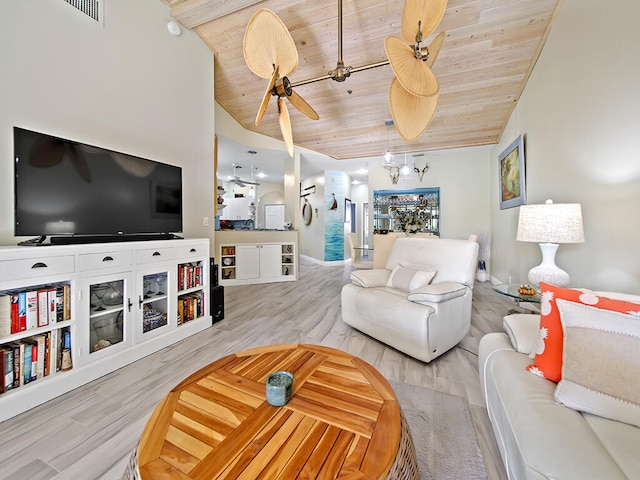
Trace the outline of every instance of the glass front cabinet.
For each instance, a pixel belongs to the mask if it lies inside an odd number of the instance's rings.
[[[403,212],[420,210],[428,219],[419,233],[428,233],[436,236],[440,235],[440,187],[431,188],[421,188],[405,190],[374,190],[373,195],[373,221],[374,233],[383,234],[400,230],[394,217],[394,212]]]
[[[137,303],[137,313],[138,317],[134,329],[134,335],[136,342],[140,342],[166,331],[170,328],[170,304],[169,300],[170,278],[170,274],[168,269],[163,269],[155,268],[141,274],[138,278],[138,290],[136,299]]]
[[[78,325],[80,340],[77,344],[78,361],[82,365],[100,359],[129,347],[132,342],[132,333],[131,326],[132,310],[131,273],[126,273],[87,278],[81,283],[81,298],[80,307],[81,311],[86,312],[87,321]]]

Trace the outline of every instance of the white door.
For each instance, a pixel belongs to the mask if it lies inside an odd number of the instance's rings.
[[[256,279],[260,277],[260,249],[258,245],[236,245],[236,279],[240,280],[247,279]]]
[[[267,278],[280,277],[282,274],[282,246],[278,244],[276,245],[262,245],[260,251],[260,274],[261,278]]]

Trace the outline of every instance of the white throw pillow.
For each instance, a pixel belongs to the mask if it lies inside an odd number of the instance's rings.
[[[587,412],[640,427],[640,317],[636,311],[628,314],[601,309],[579,303],[558,299],[557,302],[564,335],[562,377],[555,390],[555,401],[575,410]]]
[[[436,271],[427,271],[408,268],[398,264],[392,271],[387,282],[387,287],[390,287],[404,291],[411,292],[430,283],[436,274]]]

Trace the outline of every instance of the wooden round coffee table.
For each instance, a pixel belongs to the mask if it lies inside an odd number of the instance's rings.
[[[413,442],[396,397],[390,385],[379,372],[363,360],[341,351],[321,346],[290,344],[256,348],[227,356],[196,372],[173,389],[157,406],[144,429],[137,450],[133,455],[125,478],[159,479],[252,479],[340,478],[351,479],[419,478]],[[280,369],[294,373],[293,396],[284,407],[274,407],[266,402],[265,381],[269,374]]]

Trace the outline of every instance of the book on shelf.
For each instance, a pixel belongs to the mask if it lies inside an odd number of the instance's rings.
[[[22,374],[20,386],[31,382],[32,355],[32,344],[29,343],[23,340],[20,344],[20,354],[22,362]]]
[[[37,290],[37,326],[40,327],[46,326],[49,324],[48,311],[49,313],[48,298],[48,290]]]
[[[38,327],[38,290],[26,291],[26,330],[34,329]]]
[[[71,288],[69,284],[65,284],[63,287],[63,321],[70,320],[71,316]]]
[[[21,383],[21,363],[22,363],[20,355],[20,344],[16,342],[11,342],[4,345],[4,347],[13,349],[13,359],[14,363],[13,370],[13,387],[18,388]]]
[[[49,288],[47,291],[47,299],[48,311],[47,315],[48,319],[48,324],[52,324],[57,322],[57,305],[56,307],[57,289],[55,288]]]
[[[19,332],[25,331],[27,327],[27,321],[26,323],[27,313],[27,296],[26,292],[20,292],[16,295],[18,295],[18,324]]]
[[[14,369],[13,348],[1,347],[0,350],[0,373],[2,373],[2,378],[0,382],[0,393],[3,393],[8,390],[12,389],[14,386]]]
[[[11,295],[5,294],[0,296],[0,338],[10,336],[13,332],[12,324],[11,307]]]
[[[44,377],[45,368],[46,360],[46,335],[36,335],[31,339],[36,342],[36,357],[34,362],[32,362],[32,365],[35,365],[35,379],[40,379]],[[32,377],[33,380],[33,374]]]
[[[49,356],[48,360],[49,366],[49,371],[52,373],[56,372],[60,370],[60,365],[58,361],[59,341],[59,329],[55,329],[50,332],[49,349]]]

